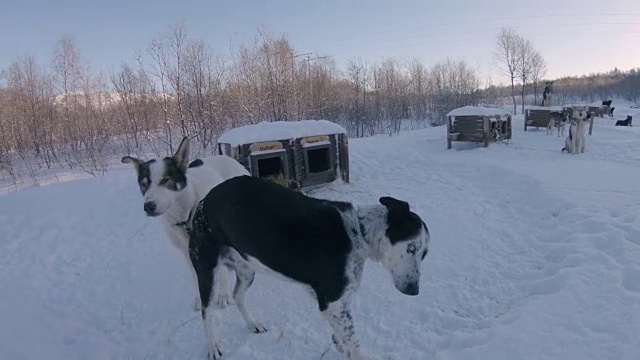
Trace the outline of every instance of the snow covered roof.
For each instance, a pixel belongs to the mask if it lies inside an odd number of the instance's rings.
[[[259,142],[292,139],[313,136],[339,134],[346,134],[347,132],[343,127],[335,123],[325,120],[301,120],[299,121],[293,121],[261,122],[257,124],[238,127],[230,130],[219,137],[218,142],[228,144],[235,146]]]
[[[510,115],[511,113],[503,109],[495,108],[479,107],[469,106],[465,106],[460,108],[455,109],[448,113],[447,116],[487,116],[506,115]]]
[[[536,110],[545,110],[558,111],[562,111],[564,107],[560,106],[552,106],[546,107],[542,106],[528,105],[530,106],[525,106],[525,109]]]

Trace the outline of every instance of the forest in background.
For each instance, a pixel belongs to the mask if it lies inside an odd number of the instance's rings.
[[[163,156],[173,152],[183,136],[197,138],[196,156],[206,156],[215,152],[215,141],[221,133],[233,127],[265,121],[294,121],[302,119],[327,119],[343,125],[352,137],[365,137],[383,133],[398,134],[403,122],[414,128],[443,125],[445,113],[460,106],[475,105],[502,107],[518,112],[522,106],[540,103],[547,67],[543,57],[530,42],[510,29],[504,29],[497,35],[493,66],[508,80],[509,86],[499,86],[483,83],[478,72],[463,59],[445,59],[429,67],[417,59],[387,58],[378,62],[354,57],[341,69],[331,57],[298,52],[285,35],[273,36],[260,28],[253,42],[241,44],[227,54],[215,53],[204,39],[191,37],[184,23],[177,23],[150,40],[148,47],[110,73],[94,71],[71,38],[63,37],[53,47],[50,60],[42,64],[31,55],[22,55],[0,73],[0,179],[20,183],[29,181],[36,185],[38,174],[53,168],[79,170],[96,176],[107,172],[110,160],[126,154],[153,154]],[[554,79],[554,104],[561,104],[573,101],[590,102],[613,98],[621,98],[636,102],[640,97],[640,68],[625,72],[615,69],[610,72]]]

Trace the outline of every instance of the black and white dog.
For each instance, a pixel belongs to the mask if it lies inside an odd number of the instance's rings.
[[[562,150],[562,152],[566,151],[569,153],[584,153],[585,145],[585,134],[587,126],[587,122],[590,120],[590,115],[586,106],[575,106],[573,109],[569,130],[569,135],[565,141],[565,146]]]
[[[627,116],[625,120],[617,120],[615,126],[627,126],[631,127],[632,125],[632,116],[628,115]]]
[[[421,271],[420,266],[428,251],[430,235],[426,225],[418,215],[411,211],[408,203],[391,197],[381,197],[378,204],[357,207],[350,203],[325,200],[310,197],[261,178],[241,176],[226,181],[215,187],[199,204],[195,213],[189,247],[191,258],[198,280],[202,305],[202,315],[209,348],[209,356],[216,360],[221,358],[222,354],[214,328],[210,300],[215,294],[219,268],[226,266],[236,271],[236,283],[233,293],[235,303],[250,330],[256,333],[266,332],[265,326],[255,320],[245,305],[245,294],[253,281],[256,271],[264,272],[305,285],[318,302],[319,309],[333,330],[332,339],[338,350],[349,359],[363,359],[355,333],[350,307],[351,299],[359,287],[366,259],[379,260],[389,272],[395,286],[402,294],[418,295]]]
[[[137,179],[140,191],[144,198],[143,208],[147,216],[160,218],[166,233],[175,247],[179,249],[188,263],[193,276],[196,294],[194,304],[196,311],[201,308],[196,276],[191,265],[188,248],[189,240],[187,229],[190,224],[192,215],[200,200],[215,186],[232,177],[242,175],[249,175],[248,171],[239,163],[230,157],[221,155],[203,159],[197,159],[189,164],[189,138],[185,136],[173,157],[158,158],[145,161],[129,156],[122,157],[122,163],[132,163],[137,173]],[[218,289],[214,302],[221,307],[225,307],[230,303],[231,299],[224,276],[219,276]]]

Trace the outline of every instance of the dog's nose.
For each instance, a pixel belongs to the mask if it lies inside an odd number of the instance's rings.
[[[402,292],[406,295],[414,296],[419,294],[419,287],[418,283],[411,283],[407,285]]]
[[[144,210],[147,214],[148,215],[155,215],[156,205],[154,202],[145,202],[144,205]]]

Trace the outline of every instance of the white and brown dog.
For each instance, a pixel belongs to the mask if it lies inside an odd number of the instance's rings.
[[[569,153],[584,153],[585,145],[585,135],[587,123],[590,119],[590,115],[586,106],[573,106],[573,112],[569,129],[569,135],[565,141],[565,146],[562,150],[562,152],[566,151]]]

